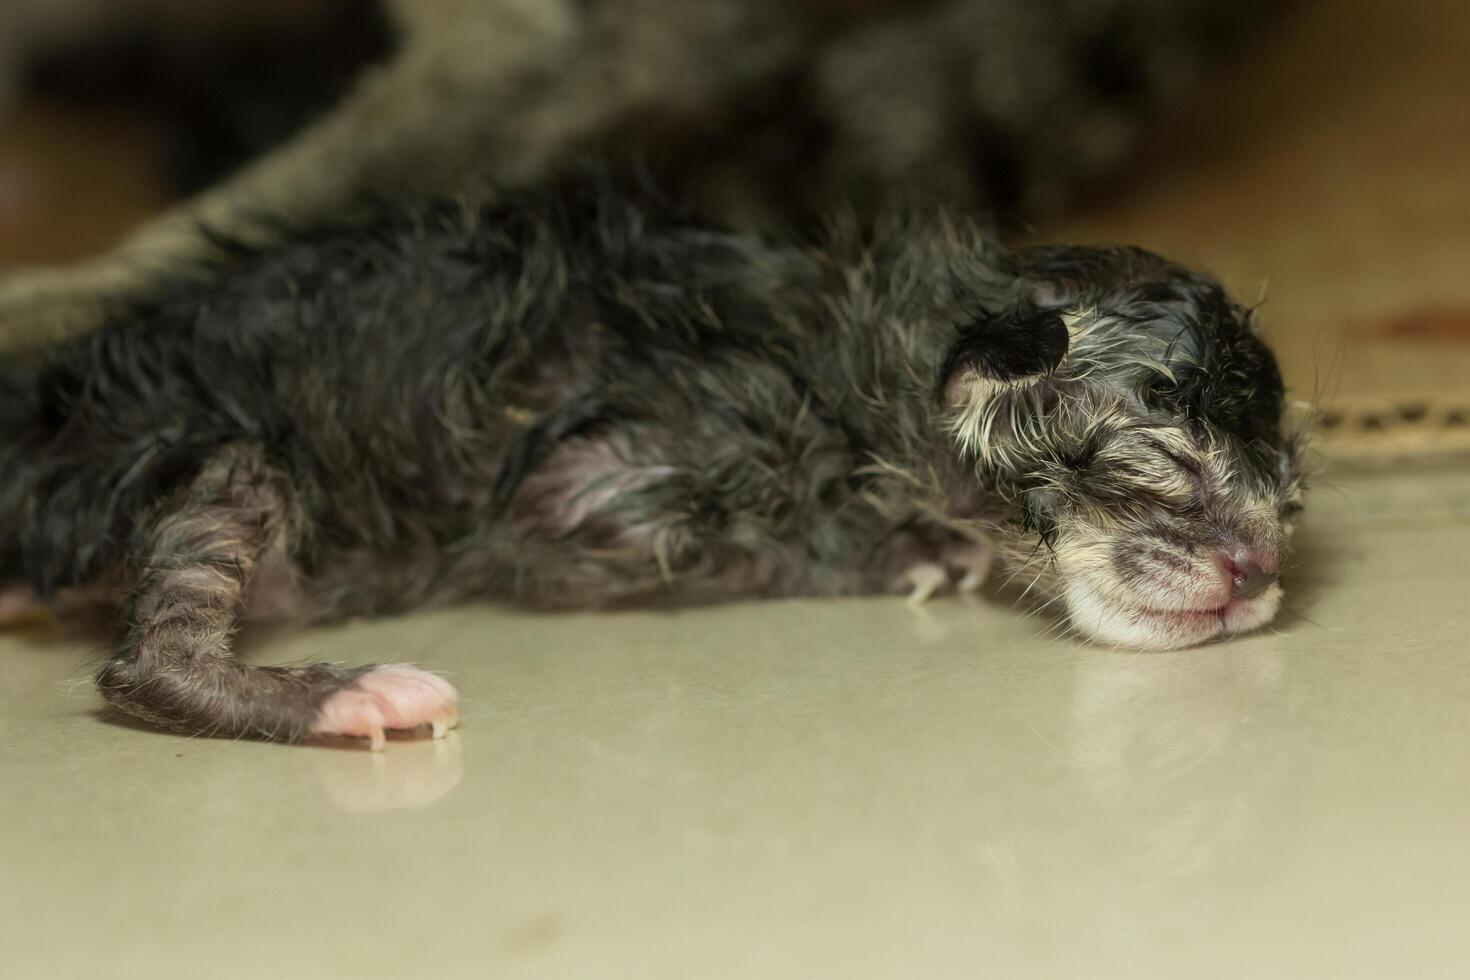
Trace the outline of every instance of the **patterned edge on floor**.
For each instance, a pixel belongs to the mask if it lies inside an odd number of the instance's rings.
[[[1339,401],[1318,411],[1312,429],[1314,447],[1328,458],[1369,463],[1374,462],[1391,463],[1411,460],[1470,457],[1470,399],[1460,398],[1407,398],[1396,400]]]

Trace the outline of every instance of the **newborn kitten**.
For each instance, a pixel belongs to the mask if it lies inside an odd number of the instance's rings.
[[[382,739],[385,730],[454,724],[454,689],[416,667],[246,666],[231,656],[230,635],[253,604],[302,623],[489,596],[554,609],[783,595],[833,595],[978,586],[992,561],[1062,607],[1075,630],[1104,643],[1163,650],[1255,628],[1272,619],[1281,596],[1277,573],[1299,497],[1296,444],[1281,428],[1283,383],[1249,316],[1212,281],[1138,249],[1049,247],[1009,252],[968,222],[946,217],[889,219],[865,234],[840,226],[818,247],[777,244],[693,224],[648,194],[585,179],[541,194],[388,211],[366,226],[319,231],[239,262],[212,281],[182,280],[91,336],[0,368],[0,579],[21,580],[42,599],[104,580],[126,584],[117,643],[96,677],[104,697],[122,710],[179,732],[293,741],[328,733]]]

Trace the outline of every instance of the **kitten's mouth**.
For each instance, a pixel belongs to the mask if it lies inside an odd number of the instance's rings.
[[[1168,608],[1120,603],[1104,599],[1099,593],[1078,583],[1068,590],[1069,617],[1080,632],[1102,643],[1144,650],[1165,650],[1196,645],[1223,635],[1232,635],[1256,629],[1274,617],[1280,598],[1280,589],[1276,586],[1259,597],[1230,599],[1219,605],[1190,608]]]
[[[1166,609],[1144,606],[1124,606],[1119,610],[1121,619],[1129,624],[1123,628],[1128,633],[1126,639],[1117,635],[1116,628],[1112,639],[1122,640],[1123,645],[1147,649],[1169,649],[1200,644],[1230,631],[1225,620],[1235,602],[1216,607],[1189,609]]]
[[[1145,606],[1133,607],[1138,614],[1147,617],[1183,623],[1197,623],[1222,618],[1232,609],[1247,604],[1237,600],[1228,602],[1217,607],[1186,609],[1164,609]]]

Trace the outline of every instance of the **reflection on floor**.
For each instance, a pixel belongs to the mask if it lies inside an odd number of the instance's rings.
[[[398,741],[378,756],[354,747],[291,747],[181,739],[100,715],[78,642],[31,634],[0,638],[1,973],[16,977],[634,977],[1152,977],[1455,976],[1466,961],[1465,909],[1469,907],[1470,648],[1464,630],[1470,581],[1470,471],[1334,479],[1315,497],[1290,577],[1292,599],[1274,631],[1194,651],[1156,655],[1111,652],[1044,638],[1045,625],[997,607],[942,599],[917,616],[900,600],[768,603],[672,614],[540,617],[478,607],[272,638],[257,644],[260,660],[406,658],[444,669],[468,697],[463,727],[446,742]]]

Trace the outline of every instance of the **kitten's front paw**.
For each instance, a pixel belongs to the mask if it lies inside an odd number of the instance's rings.
[[[441,738],[458,724],[457,692],[449,682],[430,672],[405,664],[388,664],[375,667],[359,676],[352,685],[327,697],[322,703],[309,733],[316,736],[368,737],[372,751],[382,751],[386,742],[386,731],[431,728],[434,738]]]
[[[935,593],[947,588],[951,584],[949,572],[944,566],[934,562],[920,562],[909,567],[904,574],[904,584],[911,587],[908,599],[909,606],[917,607],[928,601]]]
[[[945,548],[934,560],[916,562],[906,569],[902,582],[903,586],[911,588],[909,603],[916,606],[925,602],[935,594],[954,588],[962,594],[972,594],[978,591],[987,580],[992,566],[993,555],[989,549],[977,542]]]

